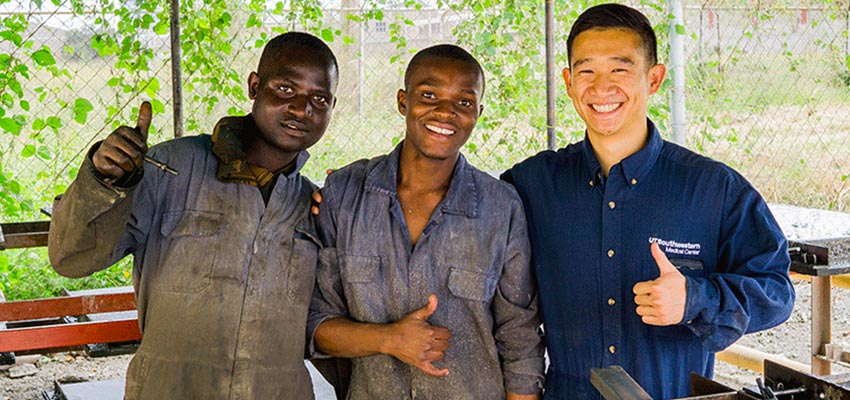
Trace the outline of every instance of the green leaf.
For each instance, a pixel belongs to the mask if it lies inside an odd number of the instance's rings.
[[[15,119],[7,117],[3,117],[5,118],[0,118],[0,127],[7,132],[11,133],[13,135],[17,136],[21,133],[22,125]]]
[[[63,124],[62,123],[61,119],[55,116],[51,116],[47,118],[47,125],[53,129],[57,129],[61,128]]]
[[[82,98],[77,98],[74,103],[73,109],[74,111],[74,120],[80,124],[85,124],[87,120],[88,113],[94,109],[94,108],[90,101],[86,99]]]
[[[326,28],[321,30],[321,38],[327,42],[333,42],[334,38],[333,30]]]
[[[48,66],[56,64],[56,61],[50,51],[48,47],[44,47],[32,53],[32,58],[38,65],[43,66]]]
[[[33,144],[28,144],[22,149],[21,153],[21,157],[24,158],[28,158],[32,156],[36,153],[36,148]]]
[[[676,33],[680,35],[684,35],[686,31],[685,27],[684,26],[680,24],[676,24],[675,27]]]
[[[45,128],[46,124],[44,120],[40,118],[36,118],[32,123],[32,127],[33,131],[39,131]]]
[[[42,159],[45,160],[50,160],[53,158],[51,154],[50,150],[47,146],[43,146],[43,145],[38,147],[37,155]]]

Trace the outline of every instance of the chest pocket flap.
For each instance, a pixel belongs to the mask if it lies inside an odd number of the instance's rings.
[[[480,272],[469,271],[451,267],[448,282],[448,287],[452,294],[461,298],[485,302],[489,301],[493,296],[498,282],[496,278]]]

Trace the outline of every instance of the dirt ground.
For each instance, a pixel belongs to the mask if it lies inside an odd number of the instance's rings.
[[[31,400],[42,399],[42,391],[52,389],[54,380],[69,382],[112,379],[124,376],[130,355],[101,358],[89,358],[80,354],[64,353],[21,358],[34,360],[38,371],[35,375],[14,379],[8,378],[8,368],[0,367],[0,400]],[[811,285],[806,280],[794,279],[797,296],[794,311],[787,322],[771,330],[745,336],[739,340],[739,344],[810,365],[811,299]],[[823,212],[784,206],[770,206],[787,236],[792,239],[805,238],[809,239],[844,236],[850,236],[850,214]],[[832,289],[832,342],[850,348],[850,289]],[[719,361],[715,370],[715,380],[734,388],[755,385],[756,374]],[[317,400],[333,400],[332,392],[325,382],[318,382],[317,387]],[[849,373],[850,369],[834,365],[832,373]]]

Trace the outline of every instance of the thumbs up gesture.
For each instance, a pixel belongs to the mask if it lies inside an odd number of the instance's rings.
[[[652,255],[658,267],[660,275],[657,279],[637,283],[633,288],[637,309],[637,313],[645,324],[660,326],[679,324],[683,319],[687,297],[686,286],[686,279],[668,259],[657,243],[652,243],[651,248]]]
[[[143,165],[143,158],[147,150],[146,142],[152,117],[152,111],[150,103],[146,101],[140,105],[136,127],[121,126],[111,133],[102,143],[92,157],[93,164],[99,173],[105,177],[116,179],[132,172]]]
[[[400,320],[392,324],[392,331],[390,349],[385,352],[408,364],[416,367],[431,376],[445,376],[449,373],[449,369],[438,369],[432,365],[432,362],[441,360],[449,346],[449,340],[451,336],[450,330],[444,327],[432,326],[426,320],[435,312],[438,303],[436,295],[430,294],[428,303],[421,308],[413,311]]]

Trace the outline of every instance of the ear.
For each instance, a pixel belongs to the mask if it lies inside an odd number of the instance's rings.
[[[252,71],[249,75],[248,80],[248,97],[252,100],[256,99],[258,91],[260,81],[259,77],[256,72]]]
[[[662,64],[656,64],[649,69],[648,74],[648,79],[650,86],[649,94],[655,94],[659,90],[662,83],[666,74],[666,67]]]
[[[484,106],[483,104],[479,106],[479,118],[482,114],[483,115]]]
[[[564,68],[562,71],[562,75],[565,82],[566,88],[568,93],[570,92],[572,84],[571,81],[571,70],[568,68]]]
[[[404,89],[399,89],[397,93],[397,105],[399,113],[406,116],[407,105],[406,104],[406,93]]]

